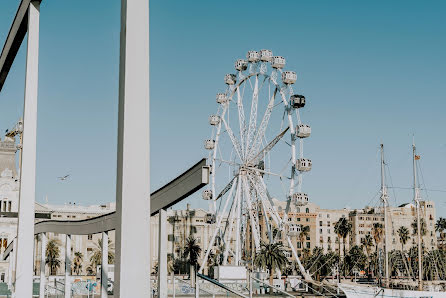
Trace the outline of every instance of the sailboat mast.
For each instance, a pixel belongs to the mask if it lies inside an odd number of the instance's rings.
[[[421,235],[421,230],[420,211],[419,190],[417,182],[417,178],[416,157],[416,149],[414,141],[413,144],[413,167],[414,189],[414,201],[416,205],[417,215],[417,225],[418,259],[418,276],[419,290],[422,290],[423,286],[422,285],[422,266]]]
[[[387,209],[388,202],[387,201],[387,191],[385,183],[385,170],[384,165],[385,167],[384,156],[384,147],[382,143],[381,146],[381,199],[383,204],[384,214],[384,243],[385,265],[385,278],[386,276],[385,284],[386,282],[386,287],[389,287],[389,271],[388,248],[388,243],[389,245],[388,236],[389,234],[387,230],[388,225],[387,220],[388,220]]]

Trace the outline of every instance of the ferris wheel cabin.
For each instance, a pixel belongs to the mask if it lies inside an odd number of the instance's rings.
[[[205,143],[204,145],[205,149],[209,150],[213,150],[215,147],[215,140],[207,139],[206,141],[205,139]]]
[[[247,55],[247,59],[249,62],[253,62],[254,63],[259,61],[260,59],[260,53],[256,51],[248,51]]]
[[[209,117],[209,121],[210,125],[215,126],[219,124],[220,122],[220,116],[216,115],[212,115]]]
[[[296,72],[292,71],[284,71],[282,74],[282,79],[283,83],[288,84],[293,84],[295,83],[297,79],[297,75]]]
[[[210,190],[204,190],[202,193],[202,198],[205,200],[211,200],[212,198],[212,191]]]
[[[221,104],[225,104],[228,100],[228,99],[225,93],[219,93],[216,95],[216,99],[217,103]]]
[[[242,59],[238,59],[235,63],[235,66],[236,70],[241,71],[243,71],[247,69],[247,64],[248,64],[246,60]]]
[[[308,125],[304,124],[300,124],[296,126],[296,136],[299,138],[306,138],[310,136],[311,132],[311,127]]]
[[[268,62],[272,61],[273,55],[272,51],[271,50],[267,50],[263,49],[260,52],[260,60],[264,62]]]
[[[288,236],[298,236],[300,234],[301,230],[301,225],[299,224],[298,224],[293,223],[289,224]]]
[[[294,193],[292,196],[291,202],[296,206],[303,206],[307,204],[308,204],[309,200],[308,196],[306,193],[296,192],[298,193]]]
[[[290,97],[290,103],[293,108],[303,108],[305,105],[305,96],[296,94]]]
[[[284,57],[280,56],[276,56],[272,58],[271,66],[274,68],[278,69],[282,69],[285,65],[286,61]]]
[[[298,170],[302,172],[307,172],[311,170],[312,166],[312,161],[310,159],[300,158],[302,159],[298,159],[296,163],[297,167]]]
[[[236,82],[236,75],[234,74],[226,74],[224,80],[227,85],[234,85]]]

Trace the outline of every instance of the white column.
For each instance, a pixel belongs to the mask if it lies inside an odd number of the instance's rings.
[[[101,273],[101,298],[106,298],[108,297],[107,293],[108,281],[108,232],[102,232],[102,252]]]
[[[44,298],[46,281],[45,270],[45,263],[46,251],[47,241],[47,237],[46,233],[42,233],[41,236],[41,246],[40,265],[40,285],[39,296],[40,298]]]
[[[71,235],[66,235],[65,252],[65,298],[70,298],[71,296]]]
[[[23,148],[21,151],[21,156],[22,164],[20,172],[20,192],[19,197],[18,220],[16,266],[16,276],[15,297],[32,297],[33,260],[34,232],[35,184],[36,154],[37,101],[38,89],[38,61],[39,39],[39,22],[40,6],[39,1],[34,1],[30,3],[28,11],[28,32],[25,87],[24,112]]]
[[[158,258],[158,298],[167,298],[168,291],[167,278],[168,275],[167,270],[167,210],[161,209],[159,213],[159,235]]]
[[[149,113],[149,0],[121,0],[121,31],[120,55],[119,98],[117,169],[116,213],[117,217],[116,238],[115,293],[116,297],[150,297],[150,190]]]

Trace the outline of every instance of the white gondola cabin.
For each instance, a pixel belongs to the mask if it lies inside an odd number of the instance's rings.
[[[210,190],[205,190],[202,192],[202,196],[204,200],[211,200],[212,198],[212,191]]]
[[[310,136],[311,132],[311,127],[308,125],[304,124],[300,124],[296,126],[296,136],[299,138],[306,138]]]
[[[305,105],[305,96],[296,94],[295,94],[290,97],[290,103],[293,108],[303,108]]]
[[[282,79],[283,83],[288,84],[293,84],[295,83],[297,79],[297,75],[296,72],[292,71],[284,71],[282,74]]]
[[[206,141],[205,139],[205,143],[204,145],[205,149],[209,150],[213,150],[215,147],[215,140],[207,139]]]
[[[207,213],[205,218],[206,222],[206,223],[211,224],[217,223],[216,222],[216,215],[211,213]]]
[[[243,71],[247,69],[247,64],[248,64],[246,60],[242,59],[238,59],[235,63],[235,66],[236,70],[241,71]]]
[[[303,206],[308,204],[309,200],[308,195],[305,193],[297,192],[292,195],[292,203],[296,206]]]
[[[260,52],[260,60],[264,62],[268,62],[272,61],[273,55],[272,51],[271,50],[267,50],[263,49]]]
[[[209,117],[209,121],[210,125],[215,126],[219,124],[220,122],[220,116],[216,115],[212,115]]]
[[[296,163],[297,169],[302,172],[306,172],[311,170],[312,166],[312,161],[310,159],[300,158],[302,159],[298,159]]]
[[[247,56],[247,60],[250,62],[258,62],[260,59],[260,53],[257,51],[248,51]]]
[[[276,56],[272,58],[271,66],[274,68],[280,69],[284,67],[286,62],[285,58],[281,56]]]
[[[227,85],[234,85],[236,82],[236,75],[234,74],[226,74],[224,80]]]
[[[228,100],[228,99],[225,93],[219,93],[216,95],[216,99],[217,103],[221,104],[225,104]]]
[[[301,231],[301,225],[299,224],[298,224],[293,223],[289,224],[288,236],[299,236],[299,235]]]

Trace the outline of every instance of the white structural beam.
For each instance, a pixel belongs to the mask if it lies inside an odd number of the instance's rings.
[[[109,296],[107,295],[108,279],[108,232],[102,232],[102,250],[101,271],[101,298],[106,298]]]
[[[71,235],[66,234],[65,249],[65,285],[64,289],[65,293],[65,298],[71,298]]]
[[[26,64],[25,93],[24,104],[24,117],[23,148],[21,152],[22,163],[20,171],[20,189],[19,202],[16,265],[16,276],[15,297],[32,297],[32,292],[34,227],[35,187],[36,154],[37,103],[38,87],[38,66],[39,44],[39,25],[40,5],[40,1],[34,1],[30,3],[28,11],[28,34]]]
[[[116,233],[115,296],[120,297],[150,297],[150,178],[149,125],[149,0],[121,0],[121,22],[119,84],[118,146],[116,206],[117,222]]]
[[[167,274],[168,276],[167,269],[167,212],[165,209],[161,209],[159,213],[159,235],[158,258],[158,298],[167,298]]]
[[[39,298],[44,298],[45,292],[46,279],[45,272],[45,261],[46,251],[47,241],[47,237],[46,233],[42,233],[41,236],[41,245],[40,264],[40,281]]]

